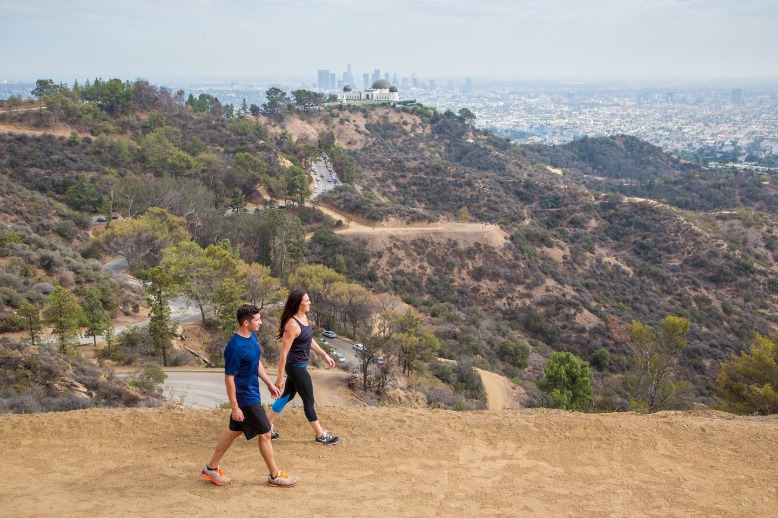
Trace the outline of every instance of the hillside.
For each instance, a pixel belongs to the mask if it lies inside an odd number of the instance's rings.
[[[722,175],[679,160],[633,138],[590,139],[550,148],[514,148],[490,134],[476,131],[454,117],[424,114],[420,108],[413,124],[376,109],[368,122],[345,109],[333,130],[336,137],[348,129],[369,138],[353,142],[348,151],[363,171],[353,184],[360,196],[427,211],[444,220],[497,222],[509,240],[501,244],[475,243],[461,235],[444,238],[432,233],[358,234],[345,229],[339,234],[370,251],[361,270],[353,270],[374,289],[396,293],[433,315],[438,304],[451,304],[460,312],[439,325],[450,329],[442,338],[453,357],[476,353],[496,368],[493,352],[500,338],[470,329],[474,315],[485,313],[539,344],[575,352],[587,359],[599,348],[607,348],[616,360],[613,367],[624,364],[623,351],[612,342],[609,319],[655,323],[670,314],[690,319],[690,345],[683,359],[687,376],[698,379],[698,396],[705,392],[704,384],[715,374],[717,362],[744,348],[754,331],[769,333],[777,323],[776,288],[775,185],[747,175]],[[341,211],[360,210],[350,195],[338,191],[324,198]],[[375,281],[367,281],[369,271],[382,272]]]
[[[40,112],[0,114],[0,122],[15,132],[0,135],[0,168],[4,176],[4,207],[26,207],[3,213],[5,247],[0,280],[7,328],[19,332],[23,328],[12,316],[23,300],[12,292],[18,285],[38,307],[45,299],[39,288],[84,281],[82,258],[122,252],[99,238],[103,229],[87,219],[106,212],[134,222],[154,206],[176,216],[182,231],[201,247],[224,244],[246,264],[266,265],[274,278],[285,279],[301,264],[322,264],[376,294],[389,294],[414,307],[440,344],[428,357],[462,360],[486,370],[504,373],[528,390],[530,406],[544,403],[534,384],[542,375],[546,359],[555,351],[570,351],[594,365],[595,353],[610,359],[594,369],[595,409],[626,409],[631,404],[622,380],[631,363],[624,343],[613,339],[616,329],[635,320],[653,327],[670,314],[690,320],[688,341],[673,372],[692,385],[670,408],[713,403],[711,386],[721,361],[749,347],[755,330],[768,335],[778,325],[778,238],[775,234],[778,191],[770,178],[715,172],[663,153],[658,148],[632,138],[588,139],[550,148],[521,147],[476,128],[452,112],[440,113],[428,107],[328,106],[313,112],[286,111],[271,115],[227,114],[214,98],[210,110],[175,101],[166,90],[141,82],[112,84],[125,92],[120,105],[90,101],[107,85],[98,80],[87,98],[67,90]],[[303,201],[310,193],[309,167],[324,151],[343,185],[316,198],[316,206],[264,210],[286,201]],[[329,324],[340,332],[371,334],[368,318],[349,325],[334,293],[320,299]],[[136,275],[158,264],[168,241],[152,234],[140,247],[143,257],[129,262]],[[114,289],[113,314],[137,311],[139,295]],[[450,374],[433,363],[420,367],[420,376],[453,381]],[[51,241],[58,254],[32,254],[38,232]],[[505,354],[506,349],[530,348],[527,362]],[[233,215],[230,208],[244,205],[260,211]],[[11,255],[22,248],[31,265],[23,265]]]
[[[13,471],[0,494],[0,506],[9,517],[135,515],[177,517],[219,513],[266,514],[295,512],[302,515],[339,516],[627,516],[772,517],[778,507],[776,480],[778,420],[770,418],[737,417],[713,412],[634,414],[586,414],[547,410],[488,412],[457,412],[396,408],[321,409],[326,427],[343,437],[341,444],[330,448],[314,444],[300,409],[293,409],[278,422],[282,439],[273,443],[278,464],[301,478],[297,487],[285,491],[264,485],[266,474],[254,442],[238,439],[221,464],[233,484],[219,488],[197,476],[227,421],[227,412],[166,409],[85,410],[61,413],[0,416],[0,444]]]

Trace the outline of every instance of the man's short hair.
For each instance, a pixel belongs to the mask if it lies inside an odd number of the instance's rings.
[[[252,319],[254,315],[259,314],[260,310],[256,305],[252,304],[244,304],[237,309],[236,315],[239,326],[242,326],[244,321]]]

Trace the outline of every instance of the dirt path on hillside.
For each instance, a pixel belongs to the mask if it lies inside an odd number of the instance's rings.
[[[388,234],[398,236],[416,237],[431,234],[476,234],[482,243],[498,248],[502,247],[508,237],[497,225],[478,223],[445,222],[439,223],[405,224],[380,223],[374,226],[354,219],[347,223],[347,216],[329,207],[318,205],[317,208],[334,219],[344,221],[344,226],[334,230],[339,234]]]
[[[0,133],[26,134],[27,135],[36,135],[36,136],[49,134],[59,136],[64,136],[69,137],[73,130],[64,127],[52,128],[48,128],[44,130],[26,128],[17,126],[17,125],[5,123],[0,123]],[[86,134],[79,134],[80,137],[89,136]]]
[[[320,408],[319,417],[328,430],[341,436],[341,444],[330,447],[316,445],[301,408],[288,408],[275,424],[282,437],[273,443],[277,464],[300,477],[297,487],[285,491],[265,485],[267,474],[254,442],[238,439],[220,463],[233,484],[219,488],[199,477],[199,472],[227,424],[229,410],[183,410],[171,407],[162,409],[98,409],[30,415],[0,415],[0,446],[7,466],[12,466],[0,492],[0,507],[4,516],[25,517],[141,516],[182,517],[228,514],[252,516],[294,513],[301,516],[341,517],[346,516],[521,516],[618,517],[631,516],[756,518],[773,517],[778,506],[778,418],[737,417],[713,412],[637,414],[585,414],[544,409],[491,412],[461,412],[407,408]]]
[[[488,410],[502,410],[508,408],[508,397],[506,389],[506,380],[502,375],[476,368],[476,371],[480,374],[487,396],[487,406]]]

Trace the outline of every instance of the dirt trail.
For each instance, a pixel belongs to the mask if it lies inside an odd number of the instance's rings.
[[[480,223],[471,223],[451,222],[397,225],[382,223],[374,226],[352,219],[346,226],[347,216],[329,207],[318,204],[317,208],[334,219],[344,221],[344,226],[334,231],[340,234],[389,234],[397,236],[415,237],[432,234],[477,234],[481,242],[500,249],[505,243],[508,236],[496,225]]]
[[[20,127],[14,124],[0,123],[0,133],[8,133],[32,135],[52,135],[70,137],[72,130],[65,127],[50,128],[44,129],[33,129],[25,127]],[[79,133],[79,137],[90,136],[86,133]]]
[[[508,408],[508,397],[506,389],[506,384],[507,380],[501,375],[491,372],[476,368],[476,371],[480,374],[487,396],[487,407],[489,411],[498,410],[502,410]]]
[[[146,516],[183,517],[229,514],[252,516],[286,513],[320,517],[367,516],[518,516],[541,517],[555,516],[774,517],[778,504],[778,452],[778,418],[737,417],[713,412],[637,414],[586,414],[543,409],[488,412],[461,412],[407,408],[326,408],[317,409],[324,427],[342,437],[339,446],[317,446],[301,409],[289,408],[276,423],[282,439],[272,443],[279,466],[301,477],[297,487],[287,490],[265,486],[266,470],[257,451],[257,441],[237,440],[220,465],[233,484],[216,488],[198,475],[227,423],[229,410],[129,409],[97,409],[29,415],[0,415],[0,445],[6,464],[13,467],[0,492],[0,515],[19,517]]]

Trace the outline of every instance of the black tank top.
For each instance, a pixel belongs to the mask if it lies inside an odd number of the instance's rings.
[[[310,351],[313,333],[312,326],[303,325],[299,320],[294,317],[292,317],[298,324],[301,330],[300,334],[294,339],[286,360],[286,365],[298,367],[305,366],[309,362],[310,356]]]

